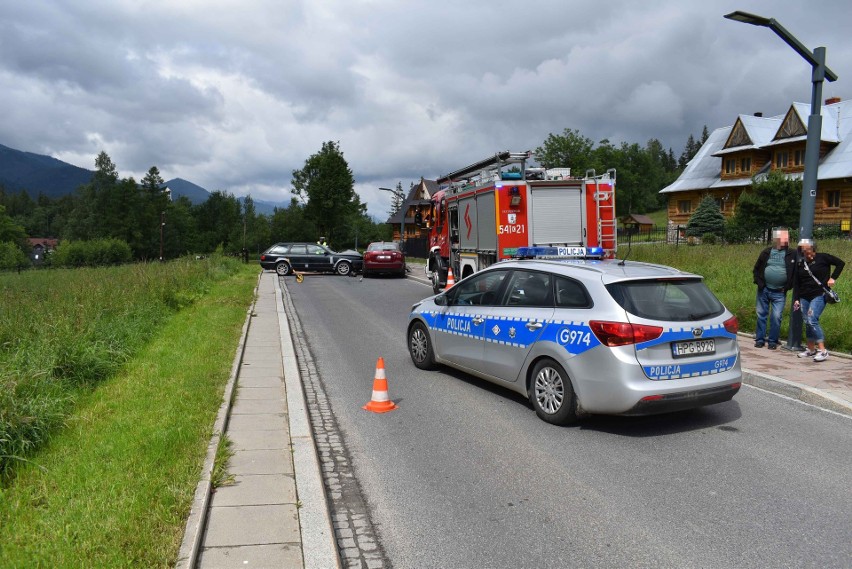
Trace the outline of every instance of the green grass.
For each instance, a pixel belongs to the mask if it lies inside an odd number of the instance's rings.
[[[756,297],[756,287],[753,283],[752,270],[759,253],[766,245],[756,244],[732,245],[706,245],[690,246],[682,244],[677,247],[670,245],[641,245],[632,247],[628,259],[668,265],[704,276],[708,286],[739,319],[741,330],[753,333],[756,325],[755,303]],[[830,350],[852,353],[852,334],[848,333],[847,323],[852,321],[852,264],[852,240],[826,240],[818,243],[820,250],[833,254],[848,263],[835,287],[841,297],[841,303],[827,307],[820,320],[826,335],[826,345]],[[788,312],[792,294],[788,293],[787,304],[782,321],[781,337],[786,341],[788,330]],[[623,257],[627,252],[626,244],[619,247],[619,256]]]
[[[77,395],[72,411],[43,447],[15,466],[15,476],[0,488],[0,567],[168,567],[174,564],[195,489],[256,279],[257,266],[237,265],[236,274],[207,284],[207,290],[181,311],[164,320],[132,357],[125,357],[121,369],[94,388]]]
[[[158,263],[91,269],[64,269],[0,274],[0,480],[9,476],[15,465],[46,442],[52,431],[60,427],[77,398],[117,372],[175,312],[201,298],[213,283],[241,266],[234,260],[216,257],[204,261],[184,260],[162,264]]]
[[[667,226],[668,220],[668,210],[664,207],[663,209],[651,212],[645,214],[653,220],[655,226],[659,227],[663,227]]]

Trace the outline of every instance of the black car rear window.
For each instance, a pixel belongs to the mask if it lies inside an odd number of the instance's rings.
[[[668,321],[695,321],[719,316],[725,308],[700,279],[680,279],[676,280],[648,280],[624,281],[605,285],[611,296],[629,313],[645,319]]]

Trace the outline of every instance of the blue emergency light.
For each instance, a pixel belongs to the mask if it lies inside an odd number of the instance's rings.
[[[587,247],[537,246],[532,247],[519,247],[514,258],[525,259],[575,259],[579,258],[584,259],[599,259],[604,257],[604,251],[602,247]]]

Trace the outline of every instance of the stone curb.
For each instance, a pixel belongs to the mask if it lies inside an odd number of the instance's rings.
[[[825,391],[802,385],[780,378],[747,369],[742,369],[742,377],[743,383],[750,385],[822,408],[852,417],[852,404]]]
[[[304,568],[309,569],[333,569],[341,566],[319,461],[309,416],[300,373],[278,277],[274,278],[287,399],[290,435],[293,452],[293,458],[297,495],[299,502],[298,515],[301,533]]]
[[[213,428],[213,434],[209,443],[200,479],[195,492],[192,505],[175,565],[176,569],[195,569],[205,528],[212,487],[212,475],[216,453],[223,433],[225,432],[232,402],[234,389],[242,361],[251,320],[255,308],[261,274],[254,289],[252,303],[248,310],[228,381],[223,394],[223,398]]]

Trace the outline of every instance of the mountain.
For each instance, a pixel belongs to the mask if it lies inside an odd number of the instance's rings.
[[[8,193],[17,193],[24,190],[35,200],[40,193],[52,199],[75,193],[78,187],[90,182],[94,172],[89,170],[72,165],[51,157],[13,149],[0,144],[0,185]],[[171,190],[173,200],[185,195],[195,205],[205,202],[210,196],[210,192],[204,188],[181,178],[174,178],[162,184]],[[274,202],[254,199],[255,209],[257,214],[272,215],[275,208],[286,208],[290,202]],[[241,204],[244,198],[238,198]]]
[[[13,149],[0,144],[0,183],[8,193],[16,193],[25,190],[34,200],[40,193],[53,199],[72,193],[81,185],[88,183],[91,179],[93,172],[61,161],[51,157]]]
[[[192,204],[196,205],[204,202],[211,196],[209,191],[189,181],[179,178],[175,178],[164,183],[163,186],[168,187],[171,191],[171,196],[173,200],[183,197],[187,197]]]

